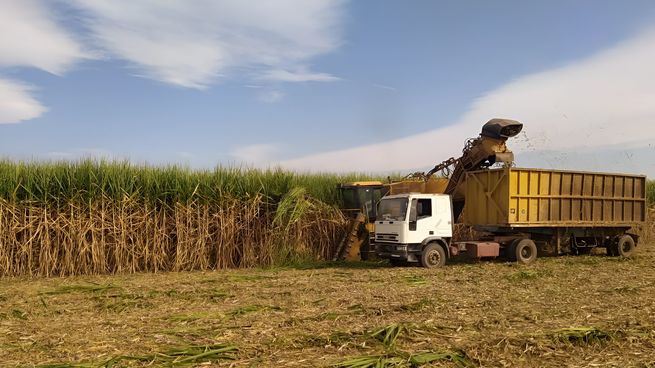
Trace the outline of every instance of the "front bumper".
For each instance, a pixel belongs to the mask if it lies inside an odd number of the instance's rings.
[[[422,248],[420,244],[404,244],[392,243],[376,242],[375,248],[378,258],[387,259],[395,259],[408,262],[418,262],[419,260]]]

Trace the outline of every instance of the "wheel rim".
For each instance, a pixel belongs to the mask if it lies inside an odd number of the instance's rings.
[[[629,253],[632,249],[632,245],[627,241],[623,243],[621,247],[622,253]]]
[[[524,246],[520,251],[520,255],[522,259],[529,259],[532,255],[532,251],[530,247]]]
[[[439,252],[435,250],[428,253],[427,259],[429,264],[432,265],[437,265],[439,264],[441,260],[441,256]]]

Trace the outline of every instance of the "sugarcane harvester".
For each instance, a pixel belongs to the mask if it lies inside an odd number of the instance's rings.
[[[360,260],[367,260],[375,256],[375,251],[371,246],[372,243],[370,238],[374,232],[374,224],[377,214],[377,204],[383,196],[387,194],[389,189],[388,186],[379,181],[362,181],[340,184],[337,188],[339,191],[341,199],[341,210],[349,219],[346,232],[338,245],[333,257],[332,261],[341,260],[353,261]]]
[[[519,135],[524,125],[516,120],[502,119],[492,119],[484,125],[480,134],[477,138],[472,138],[467,141],[460,157],[456,158],[452,157],[437,165],[429,171],[411,174],[410,176],[427,181],[436,173],[441,173],[443,177],[448,178],[448,183],[443,193],[452,196],[454,220],[458,219],[464,207],[465,201],[464,181],[466,173],[488,168],[497,163],[507,166],[512,166],[514,162],[514,155],[508,148],[506,144],[507,139]]]

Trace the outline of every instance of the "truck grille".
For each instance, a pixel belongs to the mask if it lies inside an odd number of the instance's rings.
[[[398,242],[398,234],[396,233],[376,233],[375,241],[386,242]]]

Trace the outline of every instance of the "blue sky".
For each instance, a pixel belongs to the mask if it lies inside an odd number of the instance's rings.
[[[75,159],[88,156],[209,167],[219,164],[266,166],[278,165],[298,170],[355,171],[379,172],[424,169],[459,152],[465,139],[476,135],[483,123],[494,117],[515,118],[525,123],[525,134],[511,143],[520,166],[530,166],[655,174],[655,4],[651,1],[347,1],[337,0],[244,2],[240,1],[74,0],[70,1],[0,0],[0,88],[0,156],[21,159]]]

